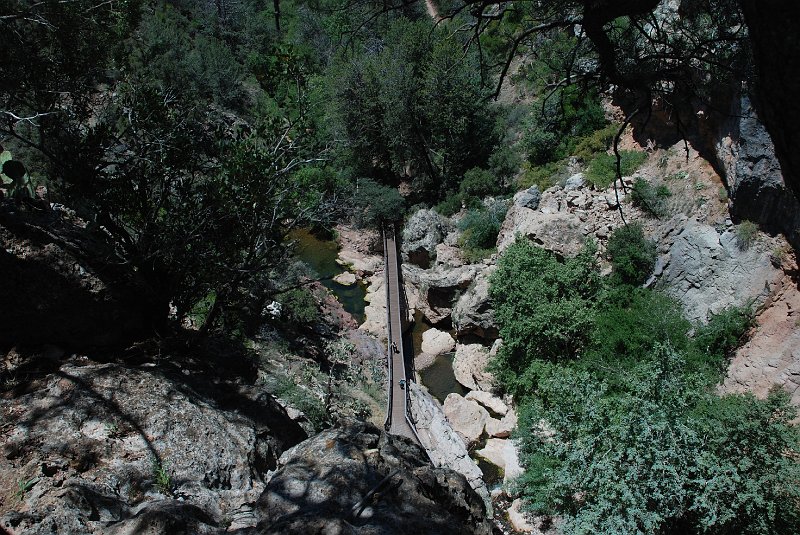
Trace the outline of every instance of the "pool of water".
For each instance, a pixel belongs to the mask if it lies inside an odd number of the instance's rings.
[[[334,282],[333,277],[345,271],[336,261],[338,253],[338,246],[335,241],[322,239],[316,236],[309,229],[299,229],[290,233],[289,238],[297,242],[295,250],[295,255],[312,269],[316,276],[321,279],[321,283],[333,293],[342,305],[344,309],[348,312],[360,323],[364,321],[364,314],[366,289],[360,282],[347,286]]]
[[[456,379],[454,374],[452,365],[455,353],[448,353],[446,354],[438,355],[431,366],[419,371],[420,379],[421,383],[426,386],[430,393],[443,404],[448,394],[452,393],[456,393],[463,396],[468,392]]]

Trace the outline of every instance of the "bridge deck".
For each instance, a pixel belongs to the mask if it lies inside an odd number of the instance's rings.
[[[413,349],[404,347],[402,314],[405,313],[403,306],[399,256],[395,236],[392,229],[385,229],[384,234],[384,241],[386,265],[387,304],[388,338],[387,350],[389,355],[390,370],[388,383],[389,413],[387,417],[388,429],[390,433],[405,436],[419,443],[416,433],[408,417],[407,399],[406,390],[400,387],[400,381],[408,382],[411,368],[408,364],[410,358],[413,358]]]

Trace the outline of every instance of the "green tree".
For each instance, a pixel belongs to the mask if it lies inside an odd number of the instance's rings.
[[[625,284],[640,285],[644,283],[653,271],[657,255],[655,243],[645,238],[641,225],[637,223],[632,223],[614,230],[609,239],[607,252],[612,264],[615,277]]]
[[[498,268],[490,277],[490,294],[503,343],[495,363],[501,383],[512,393],[524,398],[535,383],[539,362],[543,360],[555,361],[574,358],[586,347],[595,319],[596,300],[600,287],[600,276],[594,256],[595,248],[591,243],[576,257],[559,260],[554,253],[533,245],[528,240],[518,238],[504,253],[498,263]]]

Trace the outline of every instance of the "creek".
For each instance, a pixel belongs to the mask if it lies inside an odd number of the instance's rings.
[[[366,290],[363,284],[359,281],[352,285],[347,286],[334,281],[333,277],[347,271],[336,262],[338,254],[338,244],[333,240],[326,240],[314,235],[309,229],[296,229],[289,234],[289,238],[297,243],[295,250],[295,256],[309,266],[322,285],[331,291],[346,311],[352,315],[359,324],[363,322],[365,318],[364,314]]]

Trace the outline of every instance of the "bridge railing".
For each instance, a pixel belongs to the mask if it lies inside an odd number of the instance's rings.
[[[387,395],[387,414],[384,427],[387,432],[391,429],[391,425],[393,404],[392,399],[393,383],[394,379],[393,375],[392,350],[391,344],[392,340],[392,331],[390,309],[390,294],[389,271],[388,241],[385,226],[382,227],[384,266],[384,283],[386,295],[386,304],[387,346],[386,357],[387,355],[388,382]]]

